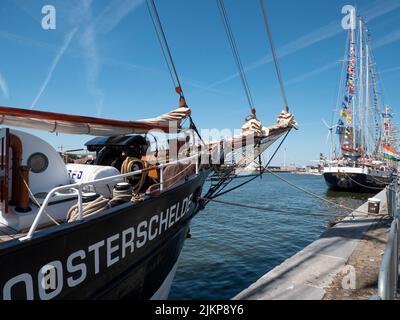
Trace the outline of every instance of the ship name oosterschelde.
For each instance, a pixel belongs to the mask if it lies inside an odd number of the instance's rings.
[[[2,291],[4,300],[12,300],[12,290],[15,286],[23,284],[25,287],[27,300],[34,300],[34,287],[38,290],[38,297],[42,300],[48,300],[57,297],[61,292],[64,286],[74,287],[82,283],[86,279],[89,272],[94,272],[95,275],[102,271],[99,265],[104,265],[108,268],[134,252],[135,248],[138,249],[143,247],[150,241],[155,239],[170,228],[184,216],[185,216],[189,209],[193,194],[192,194],[171,206],[158,214],[154,215],[149,219],[143,220],[135,226],[130,227],[105,239],[92,244],[85,248],[72,252],[68,257],[64,266],[61,260],[55,260],[48,263],[38,270],[37,274],[24,273],[17,275],[6,282],[3,286]],[[94,270],[88,270],[85,260],[88,259],[88,253],[92,253],[92,257],[94,264]],[[64,278],[64,268],[71,275]],[[33,285],[35,280],[37,280],[37,286]]]

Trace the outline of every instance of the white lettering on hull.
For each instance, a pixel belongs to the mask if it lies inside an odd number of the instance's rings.
[[[86,249],[81,249],[71,253],[67,258],[65,268],[68,274],[64,284],[64,267],[61,261],[57,260],[52,261],[41,267],[37,274],[37,291],[36,296],[42,300],[52,299],[58,296],[61,292],[64,286],[71,288],[76,286],[84,282],[90,272],[96,275],[124,259],[135,252],[135,250],[143,247],[148,243],[154,240],[169,229],[187,214],[190,209],[190,205],[192,198],[192,194],[179,202],[174,204],[165,210],[156,215],[154,215],[148,220],[144,220],[134,226],[128,228],[90,245]],[[33,275],[26,273],[22,273],[8,280],[3,286],[3,300],[12,300],[14,286],[23,286],[25,289],[25,295],[27,300],[33,300],[35,297],[35,289]],[[93,269],[89,270],[89,265],[93,265]]]

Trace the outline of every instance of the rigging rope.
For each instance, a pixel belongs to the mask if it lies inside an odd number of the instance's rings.
[[[354,209],[334,202],[324,198],[308,190],[298,186],[279,175],[275,173],[268,169],[267,170],[267,171],[279,179],[293,187],[303,192],[320,200],[327,203],[340,208],[354,213],[355,212],[359,213],[366,214],[366,212],[360,211]]]
[[[155,29],[157,37],[161,47],[163,55],[165,60],[174,86],[177,93],[182,97],[184,97],[182,88],[178,74],[175,66],[169,46],[166,37],[156,6],[154,0],[146,0],[147,7]]]
[[[19,238],[16,236],[19,232],[19,231],[10,226],[9,226],[2,222],[0,222],[0,224],[4,227],[6,228],[4,229],[8,229],[14,232],[14,234],[12,233],[6,233],[6,230],[4,230],[0,229],[0,232],[2,232],[4,236],[8,236],[14,239]]]
[[[260,172],[259,175],[257,175],[238,185],[222,192],[222,188],[218,194],[218,189],[214,190],[216,189],[211,190],[206,194],[206,198],[209,199],[213,199],[236,189],[243,186],[257,178],[263,174],[276,154],[287,137],[289,133],[292,130],[288,130],[284,137],[279,144],[270,158],[268,162]],[[217,187],[219,188],[222,183]]]
[[[226,11],[223,0],[216,0],[220,15],[224,25],[225,30],[227,35],[228,41],[232,51],[236,65],[238,69],[241,80],[247,99],[250,109],[251,113],[254,113],[254,104],[253,100],[248,83],[242,63],[240,57],[234,35],[232,31],[231,25]]]
[[[350,41],[350,29],[348,33],[347,33],[347,39],[345,45],[345,50],[342,61],[340,61],[342,66],[341,68],[340,77],[336,82],[337,82],[339,86],[335,91],[337,94],[336,104],[335,109],[340,105],[340,101],[341,101],[343,93],[344,83],[345,78],[344,74],[347,69],[347,65],[346,64],[348,60],[347,58],[348,56],[348,49],[349,45],[348,44]],[[332,114],[331,123],[332,125],[333,123],[333,118],[334,114]],[[337,110],[333,111],[336,112]],[[339,72],[338,75],[339,77]]]
[[[93,215],[111,207],[109,203],[110,201],[111,200],[101,195],[98,198],[93,201],[85,203],[82,203],[82,217],[86,217],[92,215]],[[79,204],[77,203],[70,208],[67,214],[67,215],[66,219],[68,223],[79,220]]]
[[[368,189],[380,190],[384,189],[382,188],[374,187],[365,185],[361,183],[358,182],[352,178],[351,177],[351,176],[346,173],[343,174],[356,184]],[[371,175],[370,177],[377,182],[380,183],[387,185],[389,185],[392,183],[387,183],[379,180],[375,178]]]
[[[362,214],[367,216],[370,215],[366,212],[351,208],[344,205],[333,202],[318,195],[291,182],[277,174],[267,168],[268,165],[264,167],[263,173],[265,170],[274,176],[293,187],[323,202],[350,212],[354,219],[354,213]],[[203,199],[206,203],[210,201],[218,202],[223,203],[219,200],[215,200],[214,198],[226,193],[234,190],[250,182],[259,176],[256,176],[251,179],[220,194],[218,194],[212,198],[206,196]],[[267,208],[246,205],[244,204],[234,204],[243,207],[246,207],[255,209],[268,210]],[[232,203],[224,203],[226,204],[233,204]],[[269,210],[272,211],[279,211],[277,210]]]
[[[271,48],[275,69],[278,79],[282,96],[284,103],[285,107],[288,108],[288,102],[284,86],[283,81],[278,62],[278,60],[275,48],[273,41],[272,34],[269,24],[265,5],[264,0],[259,0],[263,17],[264,22],[268,37],[270,46]]]
[[[40,211],[42,205],[39,202],[33,193],[28,184],[24,178],[19,170],[18,171],[19,175],[28,191],[32,200],[36,204]],[[60,225],[60,223],[54,218],[45,210],[44,211],[45,215],[56,225]]]
[[[147,7],[160,45],[173,85],[175,88],[176,93],[178,93],[180,97],[180,103],[183,101],[186,106],[186,101],[183,91],[179,76],[174,62],[171,51],[169,47],[167,39],[156,7],[154,0],[146,0]],[[203,145],[205,144],[190,115],[189,117],[191,128],[195,131]]]
[[[328,217],[327,215],[319,214],[312,214],[304,212],[293,211],[289,210],[285,210],[272,208],[268,208],[261,206],[248,205],[240,203],[224,201],[220,200],[210,199],[210,201],[218,203],[223,204],[240,207],[251,209],[254,209],[262,211],[271,212],[277,212],[286,214],[297,215],[305,216],[322,217]],[[203,198],[202,198],[204,200],[208,200]]]

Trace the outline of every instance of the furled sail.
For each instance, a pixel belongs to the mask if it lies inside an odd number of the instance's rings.
[[[148,119],[138,120],[140,122],[145,122],[145,123],[158,125],[162,124],[168,126],[171,121],[175,121],[176,122],[180,125],[180,121],[185,118],[189,116],[191,111],[190,108],[189,108],[185,106],[181,106],[176,109],[164,114],[157,117]]]
[[[247,146],[251,141],[253,145],[261,141],[261,145],[262,147],[260,151],[262,152],[274,142],[281,137],[284,133],[293,128],[297,130],[298,128],[298,124],[295,119],[293,114],[286,110],[283,110],[278,117],[275,124],[266,127],[262,125],[261,121],[255,118],[251,118],[244,123],[242,127],[242,132],[229,138],[224,141],[229,150],[240,149]],[[221,142],[220,140],[216,141],[211,141],[206,144],[209,149],[211,154],[217,152]],[[265,141],[267,144],[263,145]],[[201,143],[197,146],[200,147]]]
[[[134,121],[127,121],[106,119],[65,114],[8,107],[0,106],[0,125],[5,125],[54,132],[70,134],[82,134],[100,136],[104,136],[130,134],[140,134],[148,132],[150,130],[161,130],[167,133],[171,131],[175,132],[181,128],[181,120],[190,115],[190,109],[185,106],[181,106],[176,109],[155,118],[146,119]],[[170,125],[172,121],[176,124]]]

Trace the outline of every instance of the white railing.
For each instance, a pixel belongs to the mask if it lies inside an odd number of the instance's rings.
[[[31,239],[33,235],[36,230],[40,220],[44,213],[48,205],[51,198],[58,192],[65,190],[75,190],[78,197],[78,220],[81,220],[83,217],[83,202],[82,198],[83,188],[89,186],[94,186],[121,179],[122,178],[133,177],[131,176],[139,175],[148,170],[149,169],[142,169],[131,172],[112,176],[90,181],[71,184],[53,188],[47,195],[42,204],[31,226],[27,235],[18,239],[22,241]],[[164,188],[163,168],[171,165],[183,162],[187,162],[193,164],[193,160],[191,159],[196,159],[195,164],[195,170],[196,176],[199,172],[199,161],[201,155],[197,154],[192,156],[166,163],[159,164],[159,165],[153,167],[160,169],[160,191],[162,192]]]

